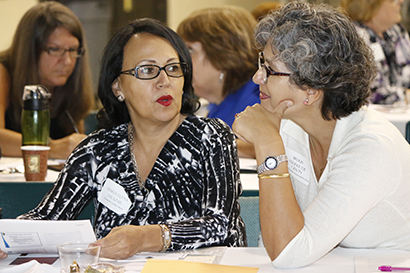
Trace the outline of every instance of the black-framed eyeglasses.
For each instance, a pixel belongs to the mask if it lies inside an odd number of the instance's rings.
[[[85,51],[85,48],[82,47],[78,48],[71,48],[67,49],[58,47],[48,47],[44,50],[51,56],[58,57],[64,56],[67,51],[71,57],[74,58],[79,58],[84,55]]]
[[[141,65],[131,69],[123,71],[121,71],[121,74],[126,74],[131,75],[139,79],[144,80],[148,80],[153,79],[159,76],[161,70],[164,70],[166,74],[170,77],[178,78],[183,76],[188,71],[188,67],[187,63],[183,62],[176,63],[171,63],[161,67],[157,65]]]
[[[264,76],[265,76],[263,80],[264,80],[265,84],[267,81],[267,79],[270,75],[275,76],[288,76],[292,75],[290,73],[278,72],[275,71],[271,68],[265,65],[265,61],[263,52],[259,52],[258,67],[263,69],[266,72]]]

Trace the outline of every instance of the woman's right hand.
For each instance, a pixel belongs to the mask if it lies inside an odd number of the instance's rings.
[[[8,257],[8,254],[4,252],[1,250],[0,251],[0,259],[4,259]]]
[[[256,104],[252,106],[248,106],[244,111],[235,116],[235,120],[232,127],[234,132],[238,138],[255,145],[265,142],[270,142],[275,139],[275,135],[280,138],[279,133],[281,120],[286,109],[293,106],[293,102],[288,100],[280,102],[273,111],[269,111],[260,104]]]
[[[163,246],[163,242],[161,229],[159,225],[146,225],[142,226],[128,225],[124,225],[113,228],[107,236],[91,244],[94,245],[100,245],[101,247],[100,257],[115,259],[126,259],[139,252],[143,252],[160,251]]]
[[[86,136],[87,135],[74,133],[64,138],[63,138],[55,140],[51,140],[49,145],[50,147],[50,153],[49,157],[51,158],[58,159],[65,159],[70,155],[73,150]]]

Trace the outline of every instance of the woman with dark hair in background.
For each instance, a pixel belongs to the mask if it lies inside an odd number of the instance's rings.
[[[3,149],[3,156],[21,156],[21,115],[23,104],[22,97],[25,85],[39,84],[45,86],[52,94],[50,104],[51,121],[50,132],[50,158],[66,158],[84,137],[84,119],[88,114],[93,105],[94,99],[92,88],[84,35],[81,23],[71,10],[58,2],[48,1],[37,5],[28,10],[21,20],[15,33],[11,47],[0,54],[0,145]]]
[[[93,199],[96,206],[95,231],[99,241],[94,243],[102,246],[101,257],[123,259],[143,251],[158,251],[192,249],[200,247],[220,245],[229,246],[246,246],[245,227],[239,213],[238,197],[241,193],[235,137],[230,128],[218,119],[201,118],[191,115],[198,109],[198,102],[193,98],[192,83],[192,64],[189,52],[181,38],[171,29],[152,19],[143,19],[134,21],[117,32],[107,45],[102,59],[98,94],[104,107],[97,116],[104,128],[91,134],[73,151],[54,186],[38,206],[19,218],[57,220],[74,219],[89,200]]]

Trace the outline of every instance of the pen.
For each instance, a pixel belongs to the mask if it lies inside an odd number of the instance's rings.
[[[80,133],[76,125],[74,120],[68,110],[65,111],[69,119],[71,124],[73,127],[74,131],[78,134]]]
[[[377,268],[381,271],[385,272],[400,271],[410,271],[410,268],[400,267],[395,267],[383,265],[384,266],[380,266]]]

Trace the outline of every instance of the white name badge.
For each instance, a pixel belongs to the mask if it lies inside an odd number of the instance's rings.
[[[288,165],[289,173],[299,181],[306,185],[310,184],[309,183],[310,178],[311,174],[311,170],[309,162],[307,158],[295,151],[290,149],[289,148],[286,152],[286,153],[288,157]]]
[[[98,197],[98,201],[104,205],[111,210],[120,215],[127,213],[131,205],[131,202],[128,196],[123,187],[119,185],[110,179],[108,178],[105,183]]]

